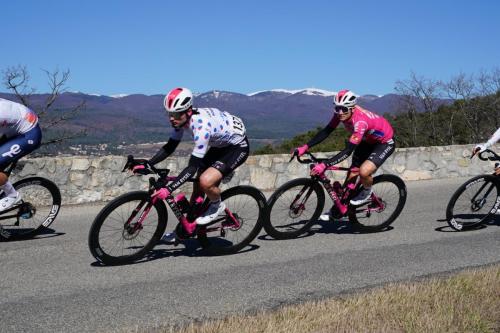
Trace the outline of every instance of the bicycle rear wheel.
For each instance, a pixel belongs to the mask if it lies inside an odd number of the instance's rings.
[[[140,259],[156,245],[160,239],[166,227],[168,215],[163,201],[157,201],[153,206],[150,202],[150,196],[148,192],[140,191],[135,191],[120,196],[107,204],[99,213],[96,217],[90,229],[88,242],[90,251],[96,260],[104,264],[111,265],[115,265],[129,263]],[[137,222],[143,219],[142,224]]]
[[[57,216],[59,212],[61,204],[61,194],[56,184],[49,180],[41,177],[31,177],[18,181],[12,185],[21,196],[22,200],[17,204],[0,215],[0,223],[3,227],[3,238],[12,239],[30,238],[42,232],[46,228],[50,226]]]
[[[490,175],[481,175],[472,178],[459,187],[449,201],[446,211],[446,219],[450,227],[457,231],[461,231],[473,228],[488,221],[500,206],[500,182],[497,177]]]
[[[255,188],[250,186],[237,186],[222,192],[221,197],[226,206],[226,211],[215,220],[218,221],[207,226],[198,227],[197,232],[197,237],[201,245],[213,254],[218,255],[236,253],[252,242],[261,230],[266,207],[266,200],[262,192]]]
[[[370,201],[360,206],[354,206],[350,205],[348,213],[349,220],[359,229],[365,231],[378,231],[387,228],[400,214],[405,204],[407,196],[406,186],[403,180],[395,175],[385,174],[374,177],[372,189],[373,193]]]
[[[264,227],[267,233],[272,237],[276,239],[288,239],[297,237],[309,230],[313,223],[317,221],[323,209],[325,201],[325,195],[322,186],[316,181],[309,178],[299,178],[288,182],[284,184],[273,193],[268,202],[268,212],[267,217],[264,222]]]

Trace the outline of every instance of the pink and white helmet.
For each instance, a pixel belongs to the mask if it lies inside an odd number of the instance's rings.
[[[164,105],[165,109],[169,112],[182,112],[188,110],[192,106],[193,98],[193,94],[189,89],[185,88],[175,88],[166,95],[164,99]]]
[[[357,97],[352,91],[348,90],[341,90],[335,95],[334,100],[334,104],[337,106],[341,106],[345,107],[350,108],[355,106],[357,101]]]

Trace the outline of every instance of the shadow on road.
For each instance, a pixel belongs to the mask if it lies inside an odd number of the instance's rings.
[[[374,231],[366,231],[358,229],[354,225],[347,221],[318,221],[311,227],[312,228],[300,236],[293,238],[296,239],[303,238],[312,236],[317,233],[330,234],[364,234],[386,232],[394,229],[391,225],[382,230]],[[266,234],[258,237],[258,239],[268,241],[275,241],[277,240]]]
[[[16,242],[32,240],[50,238],[65,235],[65,232],[57,232],[53,229],[47,228],[42,229],[39,233],[34,236],[28,237],[18,233],[26,232],[33,229],[25,230],[16,229],[12,230],[4,227],[4,231],[9,232],[10,234],[9,238],[0,237],[0,242]]]
[[[94,267],[110,267],[117,266],[134,265],[171,257],[178,257],[182,256],[187,257],[213,257],[218,255],[212,254],[209,250],[201,248],[199,242],[193,239],[188,239],[177,246],[160,244],[146,255],[145,257],[137,261],[120,265],[105,265],[97,261],[89,264]],[[259,248],[259,245],[251,244],[242,250],[233,254],[219,255],[222,256],[231,256],[253,251]],[[170,246],[167,248],[160,248],[164,246]]]
[[[371,231],[367,231],[361,230],[357,228],[351,223],[347,221],[346,222],[342,221],[319,221],[311,228],[311,232],[316,233],[331,234],[329,233],[340,234],[364,234],[385,232],[395,229],[391,226],[389,226],[383,230]]]
[[[472,228],[467,228],[460,232],[463,232],[472,231],[484,229],[490,227],[500,227],[500,215],[496,215],[492,216],[489,220],[483,223]],[[457,232],[457,231],[453,229],[447,224],[446,225],[439,227],[435,228],[435,231],[442,232]],[[439,219],[435,221],[438,222],[442,222],[447,223],[447,219]]]

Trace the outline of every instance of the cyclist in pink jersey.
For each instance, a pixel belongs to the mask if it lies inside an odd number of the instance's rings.
[[[395,144],[393,138],[393,131],[392,127],[386,119],[361,107],[356,105],[357,99],[356,95],[352,92],[348,90],[342,90],[334,97],[334,114],[329,124],[307,143],[295,149],[299,156],[303,155],[311,147],[318,144],[326,139],[341,122],[347,130],[352,133],[346,146],[346,148],[333,157],[326,163],[317,164],[311,171],[312,175],[322,174],[328,166],[335,165],[346,159],[354,152],[352,160],[351,168],[359,168],[358,172],[351,171],[348,175],[346,181],[348,181],[359,175],[364,188],[356,197],[351,200],[351,204],[356,205],[360,205],[368,201],[372,192],[373,177],[372,176],[376,171],[395,150]],[[322,215],[321,219],[325,220],[330,218],[331,212],[330,216]]]

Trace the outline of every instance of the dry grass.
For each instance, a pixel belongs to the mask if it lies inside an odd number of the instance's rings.
[[[250,316],[232,316],[222,320],[208,322],[201,324],[193,324],[180,330],[165,327],[157,331],[162,332],[197,333],[245,333],[268,332],[278,333],[333,332],[500,332],[500,266],[468,271],[446,278],[434,278],[420,282],[400,284],[393,284],[342,298],[311,302],[304,304],[284,307],[272,312],[266,312]]]

